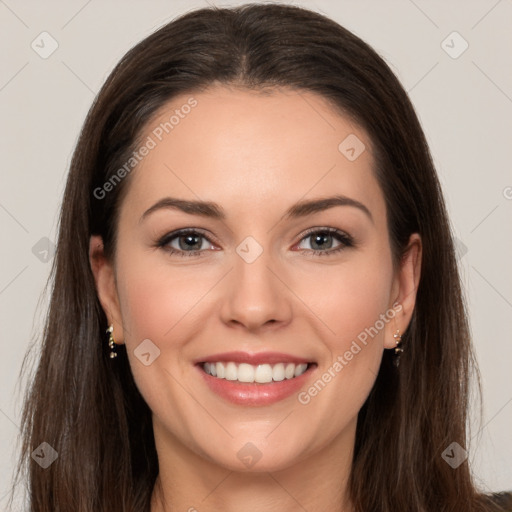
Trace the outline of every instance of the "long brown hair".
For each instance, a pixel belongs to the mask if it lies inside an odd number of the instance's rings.
[[[164,26],[131,49],[110,74],[88,113],[72,159],[60,217],[57,250],[52,269],[52,292],[39,363],[25,400],[22,418],[23,442],[17,477],[26,469],[31,512],[77,512],[148,511],[158,468],[150,411],[134,383],[124,346],[118,346],[118,359],[109,360],[106,339],[107,318],[99,304],[88,257],[90,235],[102,235],[107,256],[114,255],[118,210],[131,178],[125,178],[102,200],[93,192],[111,179],[138,146],[140,133],[157,110],[178,94],[198,92],[216,83],[256,90],[281,87],[314,92],[326,99],[340,114],[351,117],[368,133],[375,150],[375,172],[386,199],[390,240],[395,264],[399,261],[411,233],[420,233],[423,245],[422,272],[413,319],[402,339],[407,349],[397,370],[386,350],[375,385],[359,414],[349,492],[358,512],[500,510],[474,488],[467,460],[454,470],[441,455],[453,441],[465,448],[470,376],[475,366],[450,227],[440,186],[422,129],[407,94],[383,59],[367,44],[329,18],[299,7],[277,4],[250,4],[234,8],[208,8],[189,12]],[[58,459],[44,470],[31,457],[31,452],[44,441],[58,452]]]

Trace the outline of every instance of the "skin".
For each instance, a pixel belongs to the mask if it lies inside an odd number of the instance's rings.
[[[116,256],[111,263],[104,258],[101,237],[91,236],[90,259],[101,303],[114,328],[116,343],[126,343],[129,362],[138,387],[152,411],[160,473],[153,493],[152,512],[176,510],[257,512],[263,510],[298,511],[353,510],[345,488],[350,471],[357,415],[374,384],[384,349],[393,349],[396,329],[405,332],[413,312],[421,264],[421,239],[412,234],[409,247],[397,271],[393,269],[383,194],[373,174],[371,142],[364,131],[334,111],[318,94],[281,89],[265,94],[217,86],[193,96],[199,104],[146,156],[130,176],[129,190],[120,210]],[[203,356],[231,350],[287,352],[318,363],[304,391],[346,352],[360,333],[371,326],[397,302],[400,310],[306,406],[294,395],[270,406],[252,407],[231,404],[208,389],[191,362]],[[140,220],[142,214],[164,196],[217,202],[226,212],[223,221],[163,208]],[[338,206],[297,219],[282,219],[284,212],[299,200],[328,197],[341,194],[365,204],[372,218],[354,206]],[[161,236],[181,228],[202,229],[207,238],[198,238],[201,255],[181,257],[154,246]],[[357,245],[327,255],[342,243],[332,236],[315,246],[315,235],[304,235],[305,229],[332,227],[352,236]],[[337,148],[349,134],[355,134],[367,148],[355,161],[349,161]],[[187,94],[170,101],[147,126],[143,138],[191,97]],[[263,253],[249,265],[235,250],[248,235],[261,245]],[[160,349],[160,356],[145,367],[133,352],[147,338]],[[248,441],[256,446],[262,457],[248,469],[236,455]],[[173,238],[172,247],[186,251],[186,243]],[[327,253],[312,256],[312,248]]]

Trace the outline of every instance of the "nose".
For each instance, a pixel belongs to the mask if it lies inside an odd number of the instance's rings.
[[[253,332],[278,328],[290,322],[292,313],[291,294],[286,285],[283,271],[268,250],[264,250],[255,260],[250,263],[236,253],[234,257],[234,267],[226,277],[225,287],[223,293],[221,313],[222,319],[227,325],[242,327]]]

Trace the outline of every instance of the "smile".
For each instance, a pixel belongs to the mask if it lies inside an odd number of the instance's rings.
[[[202,364],[204,372],[219,379],[224,379],[232,381],[237,381],[241,383],[256,383],[263,384],[282,381],[286,379],[293,379],[303,374],[311,363],[305,363],[297,364],[290,362],[285,362],[274,364],[263,364],[253,365],[245,363],[236,363],[231,361],[229,362],[206,362]]]

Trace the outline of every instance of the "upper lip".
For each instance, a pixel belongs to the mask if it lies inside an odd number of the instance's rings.
[[[276,352],[264,352],[252,353],[237,351],[219,353],[204,357],[194,360],[195,364],[207,362],[226,362],[245,363],[253,365],[264,364],[291,363],[297,364],[310,363],[313,361],[300,357],[289,354]]]

